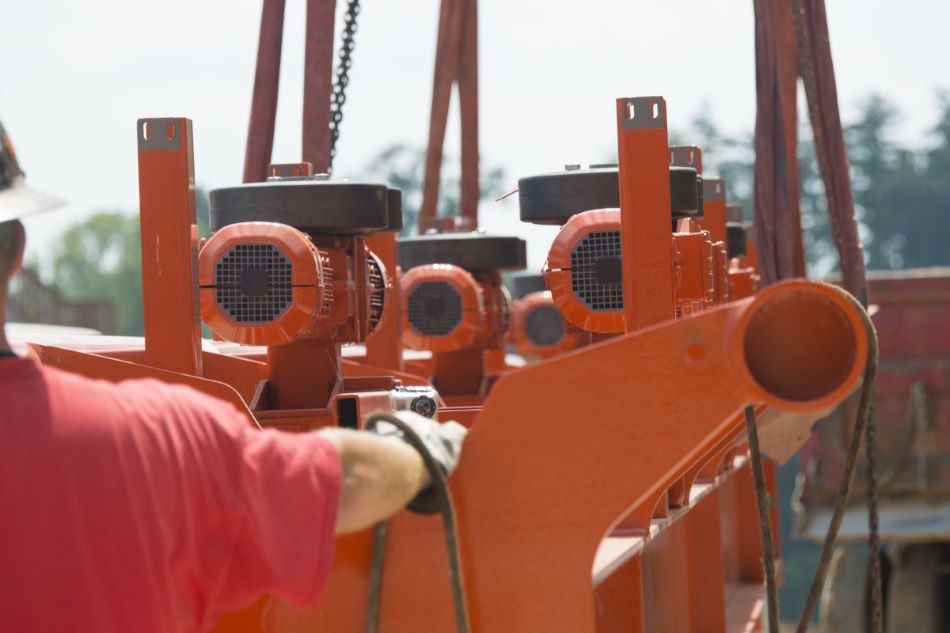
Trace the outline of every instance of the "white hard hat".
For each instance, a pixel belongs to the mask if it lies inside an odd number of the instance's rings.
[[[24,174],[18,163],[14,149],[9,137],[0,122],[0,223],[19,219],[30,215],[62,206],[66,201],[37,191],[28,187],[25,183]]]

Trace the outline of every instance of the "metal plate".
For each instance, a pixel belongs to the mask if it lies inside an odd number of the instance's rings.
[[[516,237],[486,235],[479,233],[448,233],[399,239],[399,262],[404,271],[417,266],[431,264],[452,264],[467,270],[520,270],[526,266],[526,243],[523,239]]]
[[[286,224],[305,232],[339,234],[374,232],[387,229],[390,221],[388,209],[389,192],[386,186],[381,184],[324,181],[303,179],[278,182],[257,183],[213,190],[210,193],[210,229],[215,231],[225,226],[241,222],[264,221]]]

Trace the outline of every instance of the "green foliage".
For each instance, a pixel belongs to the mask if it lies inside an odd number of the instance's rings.
[[[410,235],[416,233],[419,211],[422,203],[425,163],[425,149],[400,143],[392,145],[382,150],[367,167],[363,175],[364,180],[383,182],[402,191],[404,235]],[[439,217],[453,217],[459,213],[460,197],[459,162],[452,157],[446,156],[443,163],[438,205],[437,205]],[[501,192],[505,177],[503,169],[495,166],[486,169],[483,165],[480,170],[480,190],[482,199],[494,198]]]
[[[75,300],[110,301],[116,308],[116,334],[141,335],[143,331],[141,252],[139,216],[114,211],[97,213],[83,221],[66,229],[53,253],[54,284],[64,297]],[[199,234],[205,236],[209,234],[208,223],[209,216],[207,194],[199,189],[196,193]]]
[[[861,219],[867,229],[866,250],[871,268],[902,268],[950,265],[950,250],[946,249],[947,219],[950,214],[950,102],[945,94],[939,96],[940,116],[922,150],[894,140],[893,128],[899,116],[898,110],[880,96],[872,96],[864,104],[860,120],[848,128],[849,154],[853,173],[855,199]]]
[[[116,307],[116,326],[118,334],[141,334],[143,325],[142,307],[141,255],[138,217],[118,212],[99,212],[83,222],[66,230],[54,252],[53,267],[56,286],[65,297],[75,300],[109,300]]]
[[[851,169],[854,198],[868,265],[872,269],[890,269],[950,265],[950,249],[945,248],[950,202],[950,95],[939,94],[939,118],[922,149],[894,140],[892,131],[900,112],[880,95],[869,96],[862,105],[858,119],[846,128],[846,142]],[[676,138],[703,147],[704,170],[726,178],[730,200],[742,203],[750,219],[754,158],[751,133],[732,138],[721,134],[703,107],[703,113],[692,122],[687,134],[675,134]],[[830,231],[824,190],[806,118],[801,126],[798,150],[801,191],[801,209],[806,255],[811,276],[823,276],[837,268],[837,254]]]

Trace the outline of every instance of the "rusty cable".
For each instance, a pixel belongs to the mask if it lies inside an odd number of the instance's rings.
[[[779,611],[774,544],[770,514],[771,500],[766,486],[762,456],[757,433],[755,407],[751,405],[745,408],[744,414],[754,483],[756,502],[759,516],[761,541],[763,553],[763,562],[765,573],[767,605],[768,633],[779,633]]]
[[[815,573],[796,631],[800,633],[807,633],[811,619],[821,593],[850,493],[862,442],[867,434],[868,490],[869,544],[870,568],[869,588],[872,633],[883,633],[881,582],[877,504],[876,453],[876,427],[873,417],[872,399],[874,382],[878,365],[878,339],[873,323],[861,303],[850,293],[836,286],[827,285],[846,296],[862,316],[868,343],[868,351],[859,404],[841,479],[832,514]]]
[[[378,422],[385,421],[394,425],[403,433],[405,441],[418,451],[422,457],[439,501],[440,511],[442,518],[449,569],[449,576],[456,622],[456,633],[469,633],[470,629],[462,570],[454,506],[446,477],[437,461],[431,455],[423,442],[411,427],[394,415],[381,413],[376,413],[366,424],[367,430],[372,430]],[[383,521],[375,526],[373,536],[370,573],[368,583],[367,615],[364,629],[365,633],[378,633],[381,613],[382,585],[387,537],[387,522]]]

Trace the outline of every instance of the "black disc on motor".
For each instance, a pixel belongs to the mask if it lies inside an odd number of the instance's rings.
[[[524,274],[516,275],[511,278],[512,292],[514,298],[519,299],[531,293],[544,291],[548,289],[543,276],[539,274],[526,273]]]
[[[747,255],[746,230],[746,226],[742,223],[727,223],[727,251],[730,258]]]
[[[389,187],[388,192],[387,207],[388,219],[387,232],[400,232],[403,228],[403,220],[402,197],[400,189]]]
[[[571,170],[528,177],[519,180],[519,193],[520,215],[522,221],[540,224],[565,224],[572,215],[588,210],[620,207],[619,192],[618,167],[613,166]],[[702,214],[702,181],[694,168],[670,166],[671,213],[673,218],[694,217]]]
[[[447,233],[403,238],[399,240],[399,262],[404,271],[416,266],[431,264],[452,264],[468,270],[520,270],[526,266],[526,243],[523,239],[516,237],[485,235],[480,233]]]
[[[386,186],[381,184],[302,179],[284,181],[256,183],[212,190],[210,194],[210,228],[214,231],[231,224],[253,221],[275,222],[289,225],[305,232],[339,234],[373,232],[387,229],[389,223],[388,200],[389,194]]]
[[[536,175],[518,179],[520,215],[522,221],[540,224],[563,224],[572,216],[587,210],[619,207],[619,194],[618,171],[616,167],[582,169]]]
[[[702,177],[698,175],[694,168],[686,167],[670,166],[670,173],[671,212],[674,219],[686,217],[694,217],[701,215],[702,193]]]

